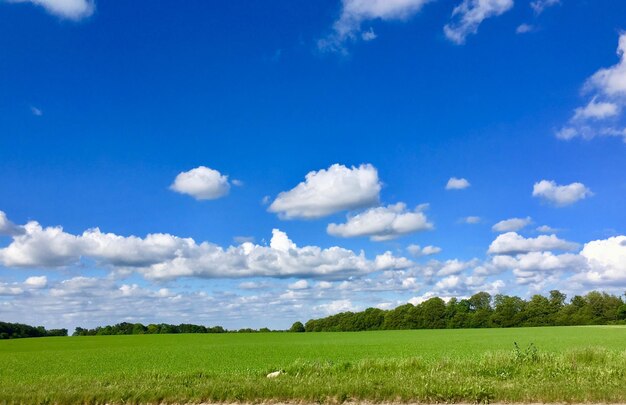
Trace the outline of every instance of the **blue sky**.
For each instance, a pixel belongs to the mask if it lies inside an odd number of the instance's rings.
[[[293,321],[372,306],[387,308],[433,296],[462,297],[481,291],[527,296],[558,288],[573,296],[596,288],[621,294],[626,288],[626,125],[623,111],[626,107],[626,3],[618,1],[548,0],[401,0],[110,2],[79,0],[0,0],[0,319],[57,327],[91,326],[122,321],[216,323],[228,327],[288,327]]]

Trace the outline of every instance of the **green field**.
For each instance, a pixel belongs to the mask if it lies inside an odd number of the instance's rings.
[[[0,341],[0,403],[132,403],[239,402],[337,402],[363,400],[382,402],[626,402],[626,327],[559,327],[551,328],[393,331],[348,333],[292,333],[112,336],[44,338]],[[267,379],[265,374],[278,370],[285,371],[277,379]],[[514,351],[514,342],[518,342],[522,350]],[[527,348],[533,342],[538,352]]]

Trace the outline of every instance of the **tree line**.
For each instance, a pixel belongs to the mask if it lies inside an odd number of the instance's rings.
[[[229,332],[221,326],[207,327],[202,325],[186,324],[181,324],[177,325],[161,323],[162,324],[154,324],[144,325],[140,323],[133,323],[123,322],[113,325],[109,325],[102,327],[98,327],[90,329],[79,327],[76,328],[72,336],[89,336],[112,335],[126,335],[149,334],[189,334],[224,333]]]
[[[467,299],[452,298],[447,302],[437,297],[431,298],[417,305],[405,304],[391,310],[383,310],[376,308],[370,308],[360,312],[345,312],[319,319],[310,319],[303,327],[306,332],[387,330],[410,329],[502,328],[513,327],[626,324],[626,304],[621,297],[605,293],[594,291],[583,296],[577,295],[566,303],[566,295],[557,290],[552,290],[547,297],[542,295],[533,295],[528,301],[519,297],[499,294],[492,297],[488,292],[480,292]]]
[[[68,336],[68,329],[52,329],[48,330],[41,326],[36,327],[24,324],[0,322],[0,339],[13,339],[20,338],[39,337],[62,336]]]

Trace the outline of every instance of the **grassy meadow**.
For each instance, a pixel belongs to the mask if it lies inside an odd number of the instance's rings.
[[[626,402],[626,327],[599,326],[501,329],[381,331],[352,333],[284,333],[151,335],[36,338],[0,341],[0,403],[183,403],[212,402],[338,402],[364,400],[375,402],[591,402]],[[265,375],[276,370],[285,371],[278,378],[268,379]]]

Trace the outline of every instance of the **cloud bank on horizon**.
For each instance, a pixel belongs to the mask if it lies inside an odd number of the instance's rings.
[[[67,233],[60,227],[44,227],[32,221],[24,225],[2,228],[2,233],[12,238],[11,243],[0,250],[0,264],[10,268],[33,269],[46,272],[79,268],[89,262],[110,273],[108,277],[77,276],[53,281],[46,275],[26,277],[23,282],[0,283],[0,296],[11,299],[2,305],[27,319],[33,319],[34,313],[55,324],[52,317],[61,316],[67,322],[87,322],[86,313],[77,307],[77,299],[89,299],[90,305],[106,305],[112,312],[97,314],[96,321],[134,312],[132,319],[154,319],[141,309],[146,302],[161,302],[172,308],[170,316],[207,317],[204,307],[200,312],[189,307],[192,302],[211,304],[209,313],[216,316],[218,310],[241,311],[240,316],[251,316],[265,305],[287,312],[313,301],[328,301],[316,307],[311,315],[334,311],[337,302],[354,304],[365,292],[423,292],[410,299],[419,301],[424,296],[466,296],[481,290],[499,294],[506,286],[503,276],[509,271],[518,285],[532,284],[536,290],[557,280],[568,289],[623,286],[626,281],[626,235],[586,242],[581,249],[579,244],[561,239],[554,234],[527,238],[513,231],[498,235],[491,244],[485,257],[463,261],[458,259],[421,263],[387,252],[368,260],[363,252],[358,253],[336,246],[328,248],[313,246],[298,247],[284,232],[274,229],[269,247],[246,242],[238,246],[224,247],[167,234],[151,234],[144,237],[123,236],[92,229],[78,235]],[[122,282],[134,274],[153,282],[181,279],[221,279],[264,278],[272,281],[268,284],[245,283],[242,288],[264,290],[264,294],[249,296],[233,292],[222,297],[210,296],[200,292],[183,293],[164,287],[153,289]],[[438,254],[442,249],[433,246],[421,247],[413,245],[406,249],[417,257]],[[53,302],[55,310],[38,313],[29,306],[49,305]],[[5,224],[9,223],[4,212],[0,212]]]

